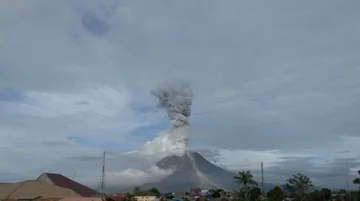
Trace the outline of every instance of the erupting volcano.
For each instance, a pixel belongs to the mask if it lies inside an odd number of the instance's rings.
[[[166,109],[171,125],[167,135],[161,139],[165,139],[166,143],[161,144],[161,150],[171,154],[158,162],[156,166],[162,170],[168,170],[173,171],[173,173],[159,181],[145,184],[141,187],[144,189],[154,187],[158,188],[162,192],[184,192],[192,188],[219,189],[226,189],[230,190],[236,187],[233,179],[235,173],[224,169],[213,164],[208,161],[198,153],[190,151],[187,145],[188,139],[189,118],[191,114],[192,99],[193,95],[189,84],[178,83],[172,82],[174,83],[165,83],[151,92],[151,93],[160,100],[157,107]]]

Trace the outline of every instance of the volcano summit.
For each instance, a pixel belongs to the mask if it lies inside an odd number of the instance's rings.
[[[142,186],[143,189],[147,189],[152,187],[156,187],[162,192],[185,192],[192,188],[213,189],[223,189],[232,190],[236,188],[236,185],[233,178],[236,174],[236,173],[226,170],[209,162],[203,157],[199,153],[195,152],[188,151],[182,156],[168,156],[164,158],[156,164],[160,169],[167,170],[174,170],[174,173],[155,183],[147,183]],[[264,190],[269,189],[274,186],[271,184],[264,184]]]

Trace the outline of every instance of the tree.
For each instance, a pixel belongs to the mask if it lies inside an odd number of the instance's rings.
[[[237,176],[234,176],[235,181],[239,186],[239,191],[237,192],[239,199],[240,200],[249,201],[250,199],[250,191],[252,187],[257,187],[257,184],[254,179],[253,181],[253,176],[250,172],[249,170],[247,171],[239,171]]]
[[[239,184],[241,186],[246,188],[249,187],[257,186],[257,185],[256,181],[253,180],[253,176],[250,172],[249,170],[247,171],[239,171],[237,176],[234,176],[235,182]]]
[[[187,201],[191,201],[189,197],[184,197],[184,199],[182,200]]]
[[[211,193],[211,197],[214,198],[220,198],[221,196],[221,192],[225,191],[223,189],[219,189],[213,190],[215,189],[210,189],[209,192]]]
[[[134,188],[133,192],[135,193],[141,191],[141,188],[138,186]]]
[[[284,197],[284,193],[279,186],[275,186],[274,189],[270,190],[267,194],[267,196],[269,200],[270,201],[281,201],[283,200],[285,196]]]
[[[331,193],[332,194],[330,189],[326,188],[324,188],[320,190],[321,194],[322,194],[326,201],[329,201],[331,197]]]
[[[160,193],[158,189],[154,187],[149,190],[151,194],[158,196],[160,195]]]
[[[123,201],[137,201],[137,200],[134,196],[133,194],[127,193]]]
[[[303,201],[305,200],[307,196],[313,188],[313,185],[311,179],[307,176],[300,173],[297,173],[297,174],[288,179],[286,184],[284,185],[284,189],[294,198],[298,201]]]
[[[360,178],[357,178],[353,180],[353,183],[359,185],[359,189],[360,187]],[[360,170],[358,170],[358,174],[360,175]]]
[[[220,192],[218,191],[214,191],[211,196],[213,198],[220,198]]]
[[[250,200],[252,201],[254,201],[258,200],[258,199],[261,195],[262,194],[261,189],[257,187],[253,187],[250,191]]]
[[[350,195],[348,195],[352,192],[348,192],[344,189],[340,189],[338,193],[340,201],[341,200],[345,200],[346,201],[350,200]]]
[[[314,191],[309,193],[308,200],[311,201],[325,201],[325,198],[321,191],[317,190]]]

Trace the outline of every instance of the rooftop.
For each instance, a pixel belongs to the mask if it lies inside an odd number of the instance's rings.
[[[86,186],[79,183],[64,176],[60,174],[50,173],[44,173],[42,174],[35,180],[47,182],[48,183],[53,184],[57,186],[65,188],[70,189],[78,194],[83,197],[90,197],[99,194],[98,192]]]
[[[56,198],[75,197],[79,197],[80,195],[70,189],[64,188],[42,181],[30,180],[17,183],[5,183],[0,184],[0,200],[9,199],[33,199],[38,197],[49,198]]]

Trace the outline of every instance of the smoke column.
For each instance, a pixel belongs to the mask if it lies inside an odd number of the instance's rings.
[[[151,94],[158,98],[159,101],[157,107],[160,108],[164,108],[167,112],[167,114],[171,124],[171,127],[169,133],[172,141],[181,148],[186,148],[188,139],[188,127],[190,126],[188,118],[190,117],[191,113],[191,108],[193,95],[189,84],[178,82],[168,82],[160,85],[155,90],[151,91]]]

